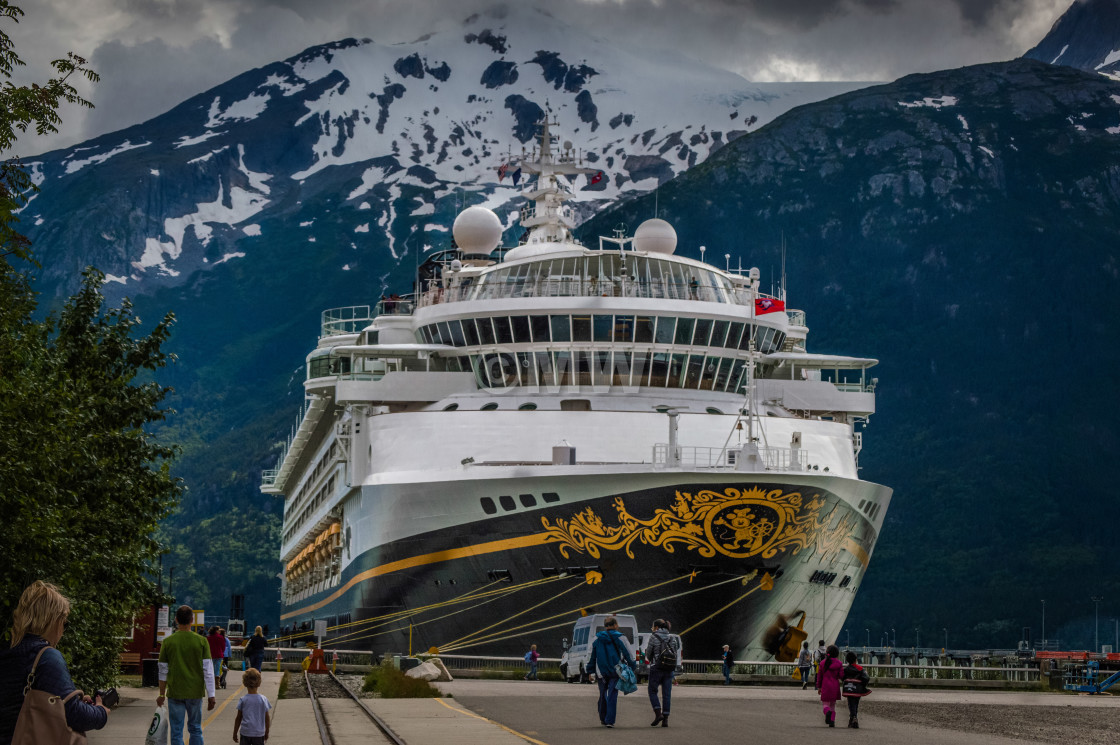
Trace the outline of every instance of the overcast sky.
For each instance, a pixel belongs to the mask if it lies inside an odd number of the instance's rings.
[[[19,24],[0,20],[27,65],[15,77],[17,83],[49,78],[48,62],[70,50],[89,59],[103,80],[81,88],[97,107],[90,111],[67,107],[60,133],[48,139],[27,136],[14,152],[25,155],[75,143],[154,117],[180,102],[246,70],[288,57],[310,46],[347,37],[369,37],[378,42],[408,41],[457,23],[476,9],[496,4],[490,0],[12,0],[26,12]],[[549,11],[572,25],[593,29],[596,36],[671,48],[760,82],[838,80],[889,81],[907,74],[1017,58],[1039,41],[1072,0],[552,0]]]

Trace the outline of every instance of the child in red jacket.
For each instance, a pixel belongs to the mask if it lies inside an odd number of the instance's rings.
[[[816,688],[819,691],[826,723],[830,727],[835,727],[835,714],[836,704],[841,697],[841,678],[844,666],[838,659],[839,650],[836,645],[829,645],[825,657],[821,660],[815,682]]]
[[[846,698],[849,710],[849,728],[859,728],[858,719],[858,711],[860,699],[872,692],[868,689],[869,676],[857,662],[857,656],[852,652],[848,652],[846,656],[847,665],[843,668],[843,678],[842,695]]]

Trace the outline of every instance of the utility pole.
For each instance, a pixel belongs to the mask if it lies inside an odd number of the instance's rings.
[[[1095,606],[1095,629],[1094,650],[1094,654],[1100,653],[1099,634],[1099,604],[1104,598],[1100,596],[1095,596],[1090,598]]]
[[[947,637],[947,628],[943,627],[944,637],[944,647],[947,651],[948,646]]]
[[[865,630],[867,637],[867,642],[866,646],[870,648],[870,633],[869,628],[865,628]],[[1118,648],[1120,648],[1120,645],[1118,645]]]
[[[1041,633],[1043,649],[1045,650],[1047,647],[1046,643],[1045,624],[1045,610],[1046,600],[1042,598],[1041,602],[1042,606],[1042,633]]]

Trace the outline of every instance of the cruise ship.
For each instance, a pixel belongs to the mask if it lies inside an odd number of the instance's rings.
[[[767,295],[756,268],[732,270],[730,245],[721,267],[680,255],[673,226],[656,217],[585,246],[574,238],[571,182],[590,172],[570,143],[559,144],[545,119],[538,139],[513,162],[526,174],[519,246],[502,249],[502,220],[483,206],[467,207],[453,222],[454,245],[420,267],[415,293],[323,312],[320,339],[306,359],[305,404],[273,470],[264,472],[261,491],[285,496],[281,557],[284,566],[281,620],[285,633],[309,637],[318,629],[329,648],[519,657],[534,643],[545,656],[558,656],[576,618],[589,613],[632,613],[644,624],[664,617],[681,636],[691,659],[715,659],[727,643],[741,660],[789,660],[803,638],[836,640],[869,564],[893,492],[858,476],[863,429],[874,410],[874,359],[808,353],[806,314],[787,307],[784,289]]]

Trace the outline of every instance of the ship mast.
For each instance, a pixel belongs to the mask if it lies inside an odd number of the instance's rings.
[[[527,187],[521,194],[531,203],[521,210],[520,224],[530,232],[521,242],[526,243],[554,242],[559,243],[576,243],[571,231],[576,227],[570,211],[564,204],[574,198],[566,180],[557,177],[593,173],[597,171],[580,166],[581,159],[568,142],[554,152],[554,139],[550,132],[550,127],[559,124],[546,116],[541,124],[540,145],[528,154],[522,154],[519,165],[524,170],[537,175],[536,181],[531,188]]]

